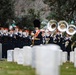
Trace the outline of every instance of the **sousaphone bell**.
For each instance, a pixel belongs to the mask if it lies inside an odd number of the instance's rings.
[[[50,31],[55,31],[57,27],[57,21],[55,20],[50,20],[47,25],[47,29]]]
[[[68,24],[66,21],[62,20],[63,21],[59,21],[58,24],[58,30],[61,32],[65,32],[67,30]]]
[[[70,35],[74,35],[76,32],[76,26],[71,24],[71,26],[70,24],[67,28],[66,33]]]

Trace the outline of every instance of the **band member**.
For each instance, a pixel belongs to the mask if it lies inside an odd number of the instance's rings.
[[[76,47],[76,41],[73,42],[71,48],[72,46],[72,50],[73,52]]]
[[[65,38],[66,37],[62,36],[60,38],[60,46],[62,51],[66,51],[65,46]]]
[[[54,44],[56,44],[60,46],[60,44],[61,32],[57,30],[54,36]]]
[[[48,44],[53,44],[54,43],[53,40],[54,36],[53,38],[53,34],[50,30],[49,32],[49,39]]]
[[[45,30],[43,29],[39,30],[42,32],[42,42],[43,40],[42,44],[46,44],[46,39]]]
[[[45,30],[45,37],[46,43],[47,45],[50,39],[50,37],[49,30]]]
[[[65,43],[65,47],[68,54],[67,60],[68,59],[69,61],[70,57],[70,54],[72,41],[70,35],[68,34],[66,34]]]
[[[42,44],[42,32],[40,30],[40,26],[41,22],[37,19],[36,18],[33,22],[35,30],[34,28],[34,31],[30,34],[32,34],[32,44],[34,45],[38,45]]]

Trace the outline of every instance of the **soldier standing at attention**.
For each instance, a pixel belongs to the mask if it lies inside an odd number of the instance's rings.
[[[38,45],[42,44],[43,40],[42,42],[42,32],[40,30],[40,26],[41,22],[37,19],[36,18],[33,22],[34,26],[34,32],[33,30],[31,34],[32,36],[32,45]]]
[[[67,58],[69,61],[70,57],[70,53],[71,49],[72,41],[70,37],[71,36],[67,34],[65,38],[65,48],[68,54]]]

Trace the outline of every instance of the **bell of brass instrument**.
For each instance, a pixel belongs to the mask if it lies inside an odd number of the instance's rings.
[[[55,20],[50,20],[47,25],[47,29],[50,31],[55,31],[57,27],[57,21]]]
[[[57,27],[60,32],[65,32],[67,30],[68,24],[66,21],[63,20],[58,22],[58,27]]]
[[[74,35],[76,32],[76,26],[71,24],[71,26],[70,24],[67,28],[66,33],[70,35]]]

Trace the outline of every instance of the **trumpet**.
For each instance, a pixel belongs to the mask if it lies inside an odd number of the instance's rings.
[[[74,35],[76,32],[76,26],[71,24],[71,26],[70,24],[67,28],[66,33],[70,35]]]
[[[67,30],[68,24],[66,21],[63,20],[58,22],[58,27],[57,27],[60,32],[65,32]]]
[[[57,21],[55,20],[50,20],[47,25],[47,29],[50,31],[55,31],[57,27]]]

